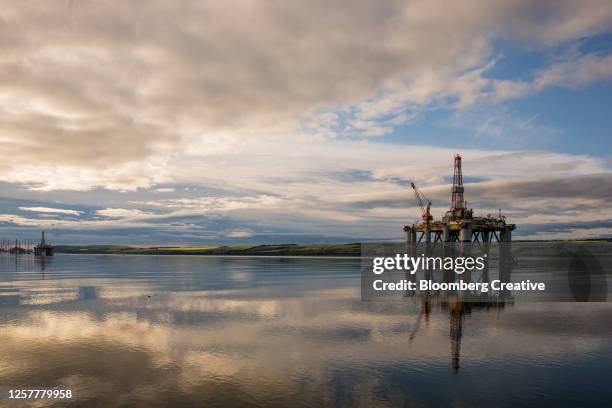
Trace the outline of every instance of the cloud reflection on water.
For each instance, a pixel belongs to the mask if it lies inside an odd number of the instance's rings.
[[[500,380],[533,369],[535,382],[547,387],[552,374],[546,368],[585,364],[594,359],[604,360],[610,367],[609,324],[612,308],[606,304],[532,304],[509,306],[502,310],[472,310],[464,316],[461,350],[462,372],[452,377],[449,312],[434,305],[427,322],[422,322],[412,342],[409,338],[418,320],[419,303],[361,303],[357,279],[343,263],[344,275],[337,270],[329,277],[296,286],[299,274],[273,289],[261,286],[235,287],[236,283],[213,290],[202,284],[192,290],[172,290],[157,271],[135,278],[111,279],[103,273],[89,279],[85,276],[56,279],[2,282],[2,290],[17,286],[19,295],[28,300],[17,305],[4,304],[0,335],[0,383],[12,387],[63,386],[73,389],[81,402],[86,400],[109,406],[131,403],[174,405],[202,404],[224,406],[235,404],[272,405],[366,405],[403,401],[424,402],[435,386],[428,382],[429,392],[418,382],[436,377],[449,388],[474,385],[480,370],[493,370]],[[49,293],[65,293],[50,301]],[[520,390],[528,385],[515,378]],[[493,389],[481,395],[484,402]],[[299,260],[289,264],[294,270]],[[262,271],[252,267],[255,276]],[[321,285],[326,278],[334,282]]]

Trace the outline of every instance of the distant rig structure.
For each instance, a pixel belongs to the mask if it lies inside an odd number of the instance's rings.
[[[54,246],[50,244],[46,241],[44,231],[42,231],[40,243],[35,244],[30,240],[21,241],[17,240],[13,241],[2,240],[0,243],[0,253],[19,255],[24,255],[32,254],[38,257],[46,257],[54,255]]]
[[[431,202],[412,182],[411,185],[420,208],[423,222],[404,226],[409,253],[421,242],[428,244],[439,242],[446,243],[455,242],[459,243],[460,247],[468,249],[473,243],[477,243],[487,250],[492,241],[509,243],[512,239],[512,231],[516,228],[515,224],[506,223],[506,217],[501,214],[501,208],[498,216],[474,217],[472,208],[468,208],[464,196],[464,189],[462,171],[462,156],[455,153],[454,160],[454,170],[451,201],[451,207],[440,220],[435,220],[431,214]]]

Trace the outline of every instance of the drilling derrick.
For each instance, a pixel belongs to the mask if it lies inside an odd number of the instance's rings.
[[[451,205],[449,210],[444,218],[445,221],[461,220],[462,219],[472,218],[473,214],[472,210],[467,208],[464,198],[464,190],[462,172],[462,157],[457,153],[454,157],[454,164],[453,185],[451,191]]]
[[[464,194],[463,180],[462,175],[461,160],[461,156],[457,153],[454,158],[454,171],[452,191],[451,206],[451,211],[456,212],[461,212],[465,209]]]
[[[461,156],[458,154],[456,154],[454,160],[454,171],[452,193],[451,210],[462,209],[465,207],[463,192],[464,193],[461,164]]]

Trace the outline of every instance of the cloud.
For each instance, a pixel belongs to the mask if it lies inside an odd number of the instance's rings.
[[[557,62],[535,72],[533,80],[529,82],[522,81],[502,80],[491,80],[493,91],[490,95],[492,99],[499,102],[522,97],[530,93],[538,92],[548,88],[555,87],[576,88],[594,83],[603,80],[608,80],[612,78],[612,55],[593,55],[592,54],[575,56],[569,59]]]
[[[433,212],[437,218],[449,207],[453,149],[389,144],[366,141],[330,140],[313,143],[306,138],[289,137],[283,141],[248,141],[222,153],[195,155],[183,161],[173,177],[180,182],[171,196],[162,196],[154,190],[135,191],[113,195],[113,207],[100,207],[100,197],[95,197],[86,205],[93,206],[82,219],[43,219],[10,214],[0,214],[6,230],[12,225],[27,227],[44,227],[63,241],[80,234],[94,241],[163,244],[275,243],[402,238],[402,225],[417,221],[420,214],[408,183],[413,180],[434,203]],[[556,225],[589,222],[605,224],[612,216],[608,207],[610,170],[608,160],[590,156],[544,152],[462,149],[467,200],[478,215],[495,214],[500,207],[512,222],[519,224],[518,237],[535,232],[526,225]],[[548,237],[568,231],[540,228]],[[105,231],[104,236],[90,234],[96,229]],[[575,234],[587,234],[586,228],[577,228]],[[39,203],[36,207],[50,207],[52,203]],[[67,200],[65,195],[57,195],[58,200]],[[239,234],[246,231],[253,235]]]
[[[447,108],[481,135],[498,138],[510,133],[545,134],[530,118],[521,122],[501,109],[484,121],[471,120],[468,111],[501,103],[557,86],[575,88],[611,77],[611,56],[580,51],[559,58],[558,49],[612,29],[612,5],[607,1],[409,1],[312,1],[306,10],[300,3],[239,1],[219,2],[151,0],[145,7],[129,0],[114,8],[93,1],[58,4],[13,3],[0,9],[0,153],[7,159],[0,163],[0,180],[17,185],[15,194],[32,199],[61,196],[93,206],[90,219],[75,220],[63,217],[83,214],[53,212],[58,218],[43,220],[2,212],[0,220],[10,225],[44,226],[67,230],[104,228],[142,231],[157,228],[162,240],[179,231],[181,239],[224,239],[234,232],[251,231],[257,236],[389,237],[401,234],[396,221],[418,216],[406,183],[414,180],[437,200],[447,200],[450,160],[455,149],[392,144],[388,135],[397,127],[417,121],[425,111]],[[509,192],[532,194],[560,194],[563,177],[583,178],[590,187],[609,174],[609,162],[589,156],[465,148],[466,172],[494,180],[470,185],[485,210],[502,206],[527,223],[526,205],[545,205],[551,216],[604,220],[610,215],[594,208],[604,197],[584,197],[585,192],[574,186],[567,189],[569,209],[544,200],[552,197],[534,196],[523,203],[512,201]],[[552,55],[541,66],[519,78],[497,78],[492,73],[501,57],[495,45],[502,42]],[[578,215],[578,199],[587,203]],[[426,140],[417,131],[411,140]],[[436,145],[435,135],[426,141]]]
[[[536,78],[534,86],[537,90],[552,86],[565,86],[576,87],[586,85],[604,79],[610,79],[612,76],[612,55],[584,55],[577,58],[557,63],[539,72]]]
[[[232,238],[249,238],[254,236],[254,233],[250,231],[239,230],[228,232],[226,236]]]
[[[470,185],[470,189],[480,197],[495,197],[499,199],[510,199],[518,197],[522,199],[543,198],[588,200],[590,199],[609,200],[612,189],[612,176],[608,173],[602,174],[592,174],[570,177],[548,177],[526,178],[521,180],[505,181],[490,181],[479,183],[474,186]]]
[[[279,202],[277,197],[266,195],[247,197],[208,197],[186,198],[177,198],[147,201],[143,202],[134,202],[134,204],[139,204],[148,206],[161,207],[169,209],[179,209],[195,211],[199,213],[211,213],[224,212],[250,208],[268,208],[272,207]]]
[[[169,405],[179,389],[184,400],[196,403],[204,398],[219,406],[243,404],[245,394],[256,405],[270,405],[269,392],[261,393],[261,383],[272,387],[274,401],[291,406],[297,394],[314,403],[321,400],[321,390],[334,390],[344,386],[351,401],[379,401],[380,397],[397,398],[401,386],[362,388],[363,381],[380,379],[380,374],[367,369],[373,365],[382,368],[382,383],[391,384],[407,367],[427,363],[423,369],[439,372],[440,367],[451,367],[448,311],[432,304],[427,328],[421,327],[412,343],[408,337],[418,323],[418,304],[381,304],[360,302],[359,291],[350,279],[335,279],[330,289],[330,279],[304,279],[288,297],[285,287],[242,285],[239,291],[219,289],[219,283],[200,273],[191,280],[189,287],[177,286],[175,281],[160,278],[143,280],[142,275],[126,277],[121,285],[109,285],[107,276],[88,276],[87,287],[76,287],[71,281],[48,279],[46,289],[22,287],[12,299],[23,306],[4,308],[11,323],[0,331],[2,368],[0,379],[4,384],[16,378],[29,389],[54,380],[71,387],[80,397],[116,406],[137,395],[145,403]],[[464,327],[461,359],[472,367],[487,367],[493,354],[506,361],[530,361],[536,358],[558,361],[560,355],[570,363],[580,364],[588,357],[606,354],[609,342],[611,310],[608,304],[542,304],[511,305],[495,313],[474,307]],[[331,375],[338,360],[349,361],[363,372],[362,376]],[[156,259],[121,260],[117,263],[141,271],[159,267]],[[287,270],[293,261],[268,259],[269,268]],[[40,304],[51,301],[53,310],[41,310]],[[355,335],[348,348],[344,337]],[[172,285],[172,294],[158,295]],[[550,384],[554,384],[555,371],[550,371]],[[495,390],[491,390],[485,401],[494,398]],[[582,336],[574,336],[576,327],[580,327]],[[92,290],[94,299],[82,297]],[[241,267],[235,272],[244,273],[249,269]],[[531,385],[524,381],[526,395]],[[70,362],[53,366],[54,361]],[[130,362],[121,366],[117,361]]]
[[[494,60],[492,43],[499,38],[545,48],[610,30],[612,7],[607,1],[557,1],[534,3],[530,1],[405,1],[310,2],[307,11],[294,2],[267,2],[235,1],[222,5],[216,2],[154,0],[145,7],[139,2],[123,2],[120,8],[108,8],[96,2],[53,4],[13,4],[2,8],[0,80],[0,153],[13,159],[0,164],[0,179],[45,191],[62,189],[87,190],[98,187],[117,190],[134,190],[174,181],[174,167],[186,153],[222,150],[248,139],[310,130],[308,136],[381,136],[410,119],[424,106],[452,98],[460,108],[475,103],[489,87],[499,100],[517,97],[529,91],[564,83],[577,86],[608,75],[609,56],[586,56],[565,65],[559,64],[537,76],[533,84],[493,81],[484,76]]]
[[[45,207],[19,207],[19,210],[26,211],[43,213],[60,214],[78,216],[83,212],[74,210],[66,209],[55,208]]]
[[[96,214],[104,217],[113,218],[134,218],[149,217],[155,215],[153,214],[144,212],[140,210],[136,209],[111,208],[110,208],[100,210],[96,211]]]

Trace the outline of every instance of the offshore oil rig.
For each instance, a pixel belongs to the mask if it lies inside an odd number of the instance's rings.
[[[41,240],[39,244],[34,247],[34,255],[37,256],[53,256],[54,254],[54,247],[46,242],[45,238],[45,234],[42,230]]]
[[[512,232],[517,226],[506,222],[500,208],[498,216],[488,215],[484,217],[474,216],[473,209],[468,207],[464,197],[464,190],[462,170],[462,157],[458,153],[454,157],[454,169],[450,208],[440,220],[435,220],[431,213],[432,202],[412,183],[410,183],[421,211],[422,223],[404,226],[406,237],[406,252],[415,257],[419,244],[423,244],[425,254],[430,255],[438,243],[441,243],[443,254],[453,256],[470,254],[474,246],[478,246],[483,254],[488,254],[493,242],[498,242],[499,250],[498,257],[499,265],[497,269],[499,280],[506,282],[511,281],[513,258],[511,251]],[[465,302],[460,293],[445,299],[430,298],[429,294],[425,294],[421,300],[421,313],[409,341],[415,337],[420,321],[424,317],[427,322],[432,307],[437,305],[449,313],[449,335],[451,343],[451,357],[453,372],[458,373],[460,366],[460,353],[464,319],[473,310],[503,309],[506,304],[506,293],[500,293],[498,299],[483,299],[473,298]],[[489,263],[487,259],[481,280],[489,281]],[[442,279],[447,282],[453,281],[457,278],[455,273],[444,273]],[[466,272],[461,279],[471,280],[470,273]],[[425,270],[426,276],[431,276],[431,271]]]
[[[37,244],[35,246],[31,240],[26,240],[22,242],[15,240],[14,242],[5,240],[0,241],[0,253],[5,253],[17,255],[25,255],[32,254],[41,257],[54,256],[54,246],[48,243],[45,238],[44,230],[41,235],[41,241]]]
[[[456,242],[465,247],[472,246],[465,244],[475,242],[481,244],[487,249],[491,241],[504,242],[510,242],[512,238],[512,231],[516,228],[516,224],[509,224],[501,213],[501,208],[498,216],[493,217],[489,214],[485,217],[474,217],[472,209],[467,207],[464,197],[464,191],[462,171],[462,157],[457,153],[454,158],[454,170],[451,203],[450,207],[441,220],[435,220],[431,214],[431,201],[411,182],[412,187],[421,211],[423,222],[404,227],[409,251],[416,245],[422,242],[427,244],[439,242]]]

